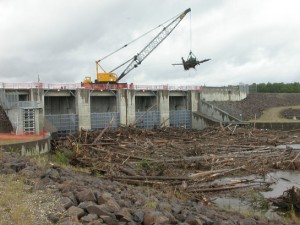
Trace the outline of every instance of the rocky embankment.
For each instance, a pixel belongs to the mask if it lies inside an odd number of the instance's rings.
[[[13,129],[12,125],[5,111],[2,107],[1,105],[0,107],[0,133],[9,133],[14,130]]]
[[[278,221],[261,221],[260,219],[250,217],[246,218],[239,214],[220,211],[204,204],[194,199],[189,200],[181,196],[175,197],[173,192],[164,191],[160,192],[149,187],[132,186],[124,184],[111,180],[103,179],[99,176],[91,176],[82,172],[78,172],[61,168],[53,165],[39,167],[28,159],[17,156],[10,153],[1,153],[0,162],[0,174],[14,174],[21,177],[27,185],[32,187],[30,192],[38,192],[51,188],[53,194],[47,200],[45,205],[45,201],[33,202],[27,201],[27,205],[30,205],[31,210],[35,212],[35,219],[33,224],[41,224],[78,225],[82,224],[95,225],[107,224],[108,225],[126,224],[131,225],[175,224],[210,225],[246,225],[285,224]],[[59,202],[49,207],[48,203],[51,201],[56,202],[59,197]],[[3,209],[2,213],[7,212]]]
[[[247,97],[241,101],[228,101],[224,102],[218,101],[214,101],[208,102],[236,117],[237,118],[241,118],[244,120],[248,120],[260,117],[265,109],[273,107],[286,106],[293,106],[300,105],[300,93],[291,93],[293,94],[287,93],[250,93]]]

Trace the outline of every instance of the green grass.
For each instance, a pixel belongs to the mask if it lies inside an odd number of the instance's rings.
[[[29,225],[33,224],[33,218],[30,212],[30,205],[27,205],[25,201],[23,200],[25,196],[28,192],[24,186],[23,180],[17,179],[16,175],[0,175],[0,191],[1,195],[0,202],[0,225],[4,225],[11,224],[7,221],[11,221],[12,224],[19,225]]]
[[[263,111],[263,113],[261,117],[256,119],[249,120],[249,122],[283,122],[283,123],[287,122],[300,123],[300,120],[296,120],[284,118],[281,116],[281,112],[288,109],[300,109],[300,106],[283,106],[281,107],[275,107],[269,108]]]

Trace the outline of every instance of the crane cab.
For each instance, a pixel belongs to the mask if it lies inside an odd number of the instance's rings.
[[[92,82],[91,76],[85,76],[84,81],[83,79],[83,84],[91,84]]]
[[[102,73],[97,73],[97,80],[96,78],[95,83],[115,83],[117,82],[117,78],[118,78],[116,74],[111,72],[106,73],[106,72]]]

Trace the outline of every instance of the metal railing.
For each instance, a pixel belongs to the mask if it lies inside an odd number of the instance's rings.
[[[146,85],[124,84],[83,84],[79,83],[69,84],[53,84],[43,83],[39,82],[41,83],[0,83],[0,88],[7,89],[28,89],[41,88],[47,90],[61,90],[66,89],[70,90],[81,89],[98,89],[105,90],[120,89],[143,90],[176,90],[180,91],[197,90],[203,90],[204,88],[203,86],[195,85]]]

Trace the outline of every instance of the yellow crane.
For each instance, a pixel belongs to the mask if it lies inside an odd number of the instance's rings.
[[[100,60],[96,60],[96,77],[95,82],[92,82],[92,78],[89,76],[85,77],[84,81],[83,81],[82,85],[89,84],[100,83],[105,84],[109,83],[112,84],[116,84],[125,76],[132,70],[142,63],[142,62],[159,44],[169,36],[169,35],[181,21],[191,10],[190,7],[183,12],[176,16],[168,25],[164,26],[162,30],[144,47],[141,51],[128,60],[109,72],[107,72],[101,67],[100,62],[118,51],[126,47],[133,42],[133,41],[127,44],[115,51],[106,56]],[[125,65],[128,64],[122,73],[118,76],[113,72],[117,69]],[[100,69],[103,71],[99,72],[99,70]],[[138,38],[134,40],[135,42]],[[157,26],[160,27],[161,25]]]

